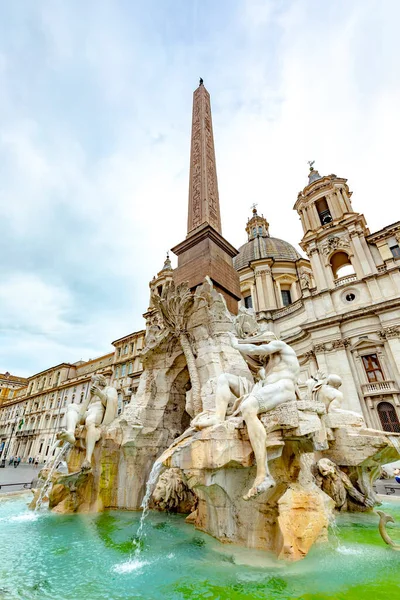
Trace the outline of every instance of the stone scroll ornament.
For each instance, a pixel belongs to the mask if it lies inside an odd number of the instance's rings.
[[[171,336],[175,337],[179,342],[186,360],[188,370],[192,388],[191,396],[195,415],[201,413],[202,409],[201,391],[200,380],[197,368],[188,330],[188,319],[194,306],[194,297],[186,282],[176,285],[171,281],[166,283],[160,296],[155,293],[152,294],[152,300],[161,317],[162,323]]]

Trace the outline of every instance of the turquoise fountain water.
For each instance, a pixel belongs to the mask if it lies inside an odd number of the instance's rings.
[[[26,507],[28,495],[17,499],[2,498],[0,502],[0,546],[2,553],[0,568],[0,598],[15,600],[47,599],[56,600],[70,600],[80,598],[87,600],[110,599],[182,600],[186,599],[229,600],[253,599],[284,600],[383,600],[400,598],[399,570],[400,555],[383,544],[377,529],[378,519],[377,515],[347,514],[338,518],[337,539],[330,545],[314,547],[306,559],[294,564],[286,564],[265,553],[221,544],[205,534],[195,531],[181,516],[149,512],[144,525],[146,533],[140,553],[132,550],[132,540],[136,539],[141,513],[111,511],[94,515],[61,515],[28,511]],[[396,518],[399,527],[391,530],[392,538],[400,541],[400,504],[389,502],[382,507]]]

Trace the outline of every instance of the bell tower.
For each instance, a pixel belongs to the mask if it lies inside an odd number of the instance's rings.
[[[348,277],[350,281],[360,280],[377,272],[374,260],[366,240],[369,232],[364,215],[358,213],[353,210],[351,199],[352,194],[347,184],[347,180],[332,174],[328,176],[321,176],[314,166],[314,161],[309,161],[310,169],[308,177],[308,185],[299,193],[294,208],[300,216],[304,234],[300,245],[310,258],[317,288],[319,292],[337,287],[342,281],[343,277]]]
[[[238,311],[238,302],[241,297],[238,275],[234,268],[232,259],[239,253],[222,235],[217,176],[211,113],[210,96],[200,78],[200,83],[193,96],[193,106],[191,144],[187,235],[184,241],[171,249],[178,257],[178,266],[174,272],[174,280],[176,284],[187,281],[191,290],[202,284],[206,276],[210,277],[216,289],[224,295],[229,310],[236,315]]]

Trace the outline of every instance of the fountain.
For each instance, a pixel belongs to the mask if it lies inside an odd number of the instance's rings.
[[[68,462],[70,474],[57,476],[49,496],[51,509],[57,512],[100,512],[108,507],[143,511],[136,537],[140,540],[149,508],[188,514],[187,521],[222,542],[275,553],[279,558],[294,561],[304,558],[313,546],[327,541],[329,524],[335,511],[370,511],[379,503],[372,487],[382,465],[399,458],[398,436],[366,428],[362,415],[342,409],[341,380],[339,376],[319,374],[309,385],[305,398],[297,391],[298,363],[292,348],[259,326],[251,312],[244,309],[235,318],[230,314],[222,297],[207,278],[194,295],[183,285],[166,284],[162,297],[153,298],[153,317],[157,314],[158,332],[149,325],[142,357],[144,369],[136,396],[122,415],[98,428],[91,464],[87,470],[86,428],[76,430]],[[278,377],[283,394],[278,396],[269,383],[271,376]],[[274,375],[273,364],[279,364],[279,374]],[[179,323],[174,321],[179,305]],[[190,388],[193,379],[200,384]]]
[[[12,556],[28,538],[38,549],[45,580],[30,575],[18,597],[24,598],[26,584],[53,598],[96,597],[107,594],[120,599],[131,593],[140,598],[212,597],[231,598],[281,598],[300,598],[306,588],[310,598],[332,597],[354,598],[344,595],[343,586],[350,585],[365,598],[371,598],[363,584],[378,577],[377,560],[385,571],[384,589],[398,584],[389,567],[396,553],[387,556],[377,530],[378,516],[372,511],[380,502],[372,488],[383,464],[399,459],[399,436],[367,428],[360,414],[344,410],[339,376],[319,373],[303,398],[297,389],[298,363],[292,348],[259,326],[251,312],[242,309],[234,318],[209,279],[191,295],[185,286],[167,285],[160,299],[154,301],[153,315],[157,313],[158,331],[148,330],[142,357],[144,368],[136,397],[120,416],[102,424],[89,436],[79,412],[75,430],[66,431],[71,441],[64,440],[33,503],[37,518],[30,520],[19,500],[0,503],[0,520],[7,521],[8,538],[0,537],[3,549]],[[285,395],[271,394],[269,379],[276,363],[280,365],[279,384]],[[114,411],[114,397],[94,389],[90,399],[96,403],[102,396],[106,415],[108,398]],[[184,308],[177,335],[169,311],[178,305]],[[388,521],[387,512],[400,516],[400,508],[394,504],[380,507]],[[57,473],[57,466],[68,453],[68,473]],[[37,512],[48,494],[50,510]],[[182,351],[182,330],[191,346]],[[65,568],[59,570],[56,557],[62,554]],[[94,443],[88,469],[88,440]],[[305,569],[296,566],[301,558],[307,560]],[[197,390],[190,385],[194,377],[200,383]],[[81,576],[96,571],[96,577]],[[190,373],[187,362],[194,358]],[[110,387],[102,380],[102,391]],[[50,524],[52,535],[44,534]],[[9,538],[16,541],[10,549]],[[186,569],[190,577],[180,575]],[[80,513],[79,520],[70,513]]]
[[[48,494],[53,484],[54,479],[54,475],[60,462],[66,457],[68,452],[71,448],[71,443],[65,442],[61,447],[59,451],[51,462],[46,470],[48,470],[48,474],[42,486],[40,487],[35,495],[35,497],[31,504],[35,511],[39,511],[47,494]],[[60,441],[57,441],[53,448],[57,447],[60,443]]]

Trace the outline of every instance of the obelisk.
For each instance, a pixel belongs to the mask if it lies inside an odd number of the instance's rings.
[[[192,290],[203,283],[206,276],[210,277],[216,289],[224,295],[229,309],[232,313],[237,314],[239,301],[241,297],[238,275],[233,266],[232,258],[239,253],[222,235],[220,209],[212,124],[210,96],[201,79],[200,84],[193,94],[193,104],[188,211],[188,227],[186,239],[171,250],[178,256],[178,266],[174,273],[174,279],[176,283],[187,281]]]

